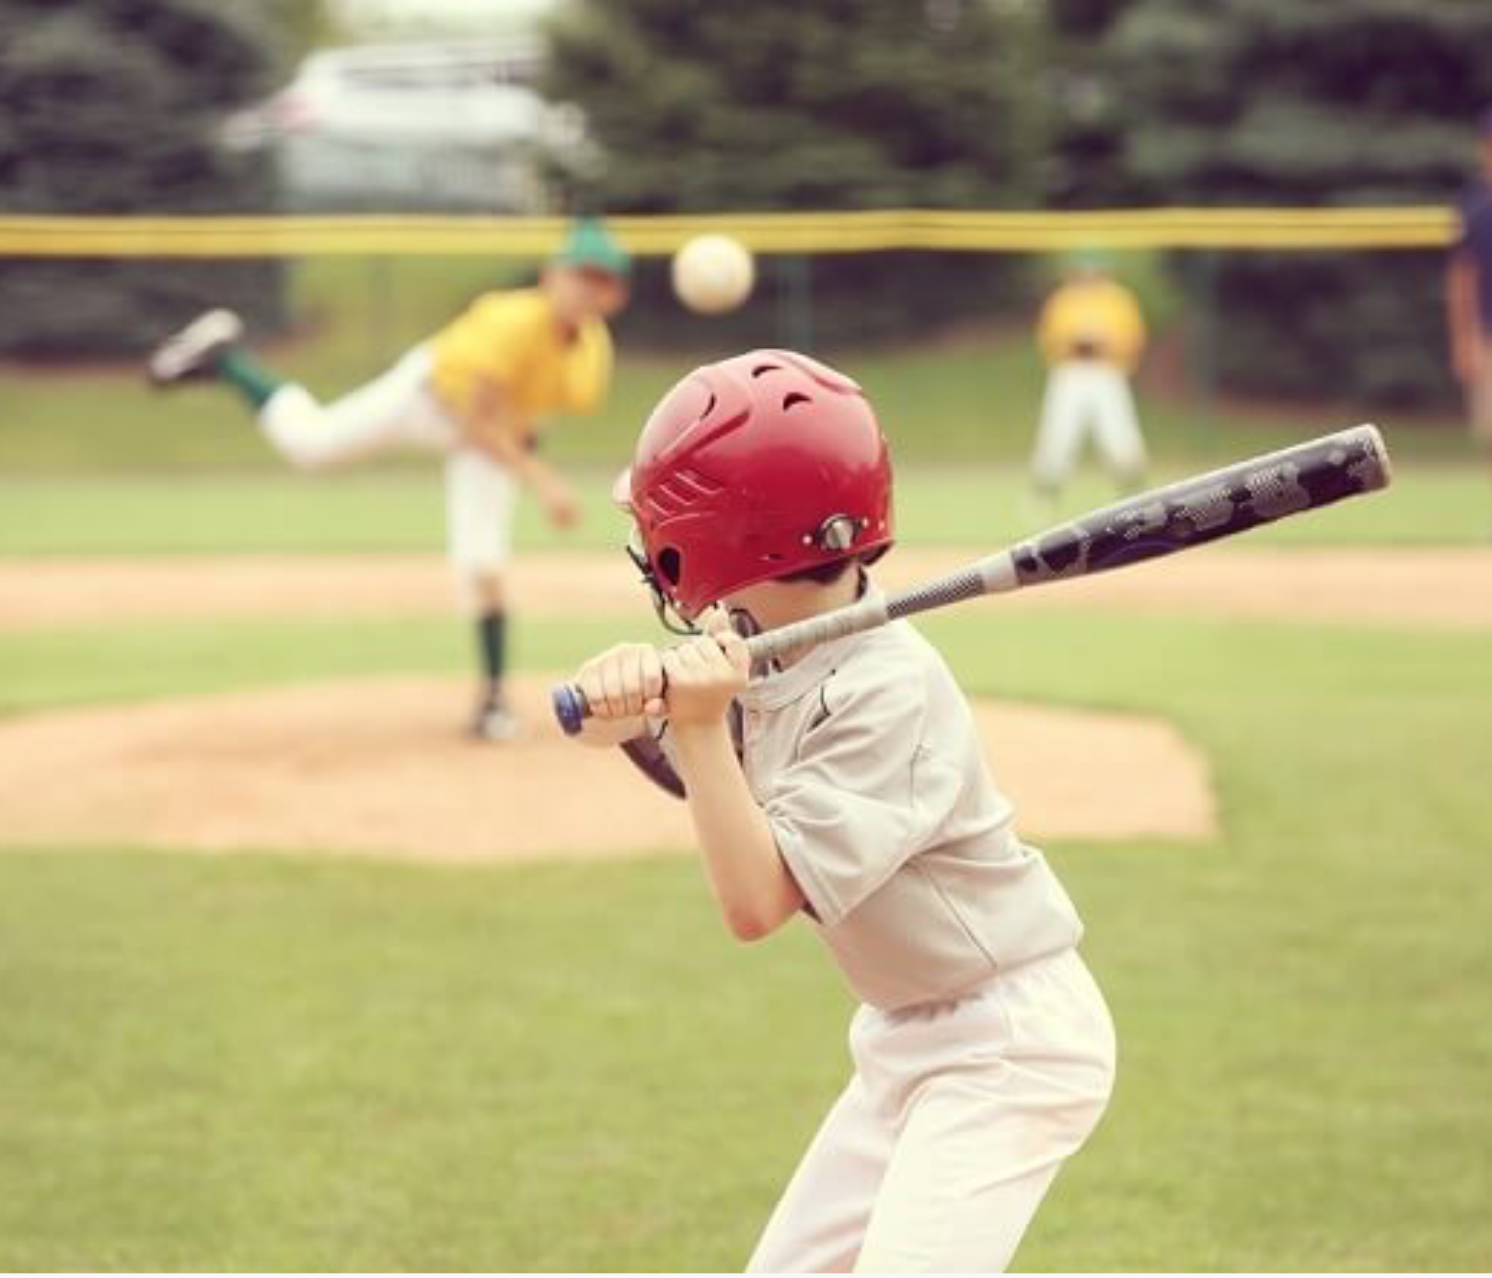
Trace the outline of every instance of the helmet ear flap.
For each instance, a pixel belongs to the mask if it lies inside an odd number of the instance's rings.
[[[679,609],[672,597],[670,590],[665,590],[658,580],[659,573],[664,571],[664,562],[655,568],[648,558],[645,550],[639,542],[634,541],[626,546],[626,552],[639,572],[650,593],[656,615],[667,630],[677,634],[690,635],[698,633],[698,628]],[[677,549],[669,547],[659,554],[660,562],[667,558],[668,568],[682,575],[682,557]],[[670,581],[670,587],[676,585],[676,581]]]

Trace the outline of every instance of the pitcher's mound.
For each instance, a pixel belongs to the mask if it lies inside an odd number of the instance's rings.
[[[513,699],[527,726],[521,739],[501,746],[472,742],[458,733],[470,691],[464,680],[400,678],[269,689],[144,704],[53,713],[0,723],[0,843],[40,845],[111,844],[211,851],[254,850],[367,854],[451,862],[549,856],[581,857],[690,847],[693,839],[686,808],[642,779],[618,751],[584,749],[565,741],[551,723],[547,681],[516,680]],[[1216,829],[1206,764],[1166,723],[1132,717],[984,702],[978,711],[998,782],[1016,803],[1019,828],[1025,838],[1207,837]]]

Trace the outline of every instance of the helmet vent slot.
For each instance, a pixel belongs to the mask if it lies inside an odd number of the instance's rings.
[[[758,378],[769,372],[780,371],[780,366],[775,364],[763,364],[755,366],[752,370],[751,375],[753,379]]]
[[[792,392],[785,396],[782,402],[782,407],[783,411],[787,411],[798,404],[807,403],[811,402],[810,397],[799,392]]]
[[[699,421],[704,421],[710,417],[716,407],[717,401],[717,395],[712,391],[706,404],[699,417]]]

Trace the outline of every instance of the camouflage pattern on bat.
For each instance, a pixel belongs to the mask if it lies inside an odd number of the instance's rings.
[[[1018,582],[1023,586],[1096,573],[1240,533],[1262,524],[1387,486],[1390,478],[1388,456],[1376,427],[1361,426],[1158,489],[1090,514],[1019,544],[1012,552]]]

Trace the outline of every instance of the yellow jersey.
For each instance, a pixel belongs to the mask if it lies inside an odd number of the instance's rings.
[[[1081,357],[1101,359],[1132,372],[1137,365],[1148,334],[1135,297],[1121,285],[1105,277],[1068,281],[1051,294],[1042,309],[1036,339],[1049,365]]]
[[[613,358],[610,334],[604,321],[595,317],[584,322],[572,339],[566,339],[548,297],[536,288],[486,293],[431,340],[433,387],[444,406],[463,421],[470,421],[482,382],[491,381],[499,387],[505,408],[525,427],[551,412],[592,412],[602,402],[609,386]]]

